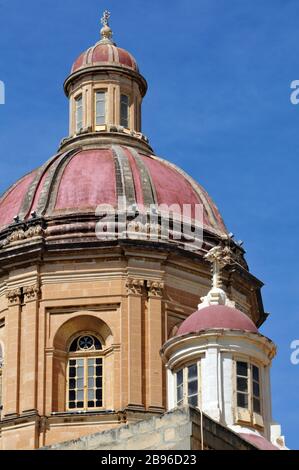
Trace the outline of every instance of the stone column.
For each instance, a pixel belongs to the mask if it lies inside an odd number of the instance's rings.
[[[143,397],[142,362],[142,290],[144,282],[138,279],[128,279],[126,284],[128,299],[128,378],[128,408],[140,409],[144,409]]]
[[[145,363],[146,375],[146,403],[148,411],[163,411],[163,395],[162,372],[162,362],[159,351],[162,346],[162,294],[164,286],[163,282],[153,281],[147,281],[148,293],[148,306],[145,321],[145,326],[146,346],[145,351],[146,359]]]
[[[8,302],[7,329],[7,335],[4,376],[4,417],[10,418],[19,415],[19,394],[20,372],[20,344],[21,322],[21,304],[22,292],[21,288],[16,288],[18,289],[10,290],[7,294]]]
[[[23,349],[24,353],[23,364],[23,380],[21,386],[21,395],[22,399],[21,404],[21,412],[28,413],[37,412],[37,375],[38,331],[38,318],[39,296],[40,289],[38,285],[29,286],[24,288],[24,299],[25,305],[22,312],[22,322],[24,333],[24,342]]]
[[[115,86],[115,93],[113,99],[114,97],[115,114],[114,119],[116,120],[112,123],[115,125],[120,125],[120,94],[121,96],[120,90],[120,86],[118,85],[119,86]]]

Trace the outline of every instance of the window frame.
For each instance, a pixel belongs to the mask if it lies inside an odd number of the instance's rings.
[[[74,97],[75,108],[74,112],[75,111],[74,115],[75,117],[75,130],[77,134],[83,129],[83,123],[84,119],[83,112],[84,111],[83,106],[84,106],[83,101],[83,93],[80,93]],[[80,105],[81,113],[81,121],[78,121],[78,112],[79,108],[78,106],[79,100],[81,103],[81,107]],[[79,129],[78,123],[81,122],[81,126]]]
[[[263,390],[264,386],[262,378],[262,365],[258,364],[256,361],[246,358],[240,356],[235,358],[234,377],[235,405],[236,406],[237,418],[238,421],[245,421],[263,428]],[[239,374],[237,369],[240,362],[242,363],[246,363],[247,367],[247,407],[243,407],[238,405],[238,394],[246,394],[238,389],[238,378],[244,378],[246,377]],[[259,387],[259,397],[255,396],[253,390],[254,382],[258,383]],[[255,366],[258,370],[259,378],[258,382],[253,379],[253,369]],[[254,399],[259,399],[259,404],[260,410],[255,412],[254,407]]]
[[[108,90],[104,88],[95,88],[94,91],[94,122],[95,130],[101,130],[105,128],[106,128],[107,123],[108,103],[107,97],[108,93],[107,92]],[[97,123],[97,101],[98,103],[97,96],[99,94],[103,94],[104,96],[104,122],[100,124]]]
[[[88,332],[84,331],[79,334],[73,335],[68,344],[67,362],[66,373],[66,404],[65,408],[67,412],[88,412],[97,411],[105,409],[105,354],[104,343],[101,337],[93,332]],[[88,377],[88,359],[101,359],[102,375],[101,387],[102,395],[102,406],[98,407],[88,407]],[[74,389],[70,389],[70,378],[69,369],[71,360],[83,359],[84,363],[83,368],[83,408],[70,408],[69,392]],[[78,339],[82,336],[95,336],[101,343],[103,349],[97,350],[93,349],[89,350],[69,351],[69,349],[74,340]],[[79,390],[76,386],[74,390]]]
[[[131,98],[129,94],[125,92],[121,92],[120,97],[120,125],[126,129],[129,129],[130,127],[130,116]],[[122,120],[122,108],[123,102],[122,98],[125,97],[126,97],[127,101],[126,106],[127,113],[126,122],[127,125],[124,124]]]
[[[260,367],[253,363],[251,363],[251,375],[252,373],[251,380],[252,403],[252,412],[261,415],[263,414],[262,403],[262,395],[261,390],[262,392],[261,375],[261,371]],[[255,395],[254,390],[254,383],[257,383],[259,388],[259,396]],[[255,399],[259,401],[259,411],[254,410],[254,401]],[[258,380],[254,379],[253,368],[256,368],[258,371]]]
[[[200,406],[201,398],[201,361],[197,360],[196,362],[192,361],[182,367],[177,367],[174,371],[175,378],[174,383],[174,388],[175,406],[188,405],[198,407]],[[196,377],[197,383],[197,394],[191,394],[189,392],[188,386],[190,382],[192,382],[195,380],[189,380],[188,372],[190,367],[197,365],[197,373]],[[178,373],[183,370],[183,381],[181,385],[183,386],[183,393],[182,400],[178,401],[178,397],[177,393],[178,389]],[[192,405],[189,401],[190,398],[195,396],[197,395],[197,405]]]

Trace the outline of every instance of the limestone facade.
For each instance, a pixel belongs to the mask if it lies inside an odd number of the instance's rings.
[[[119,245],[114,247],[79,250],[48,251],[42,247],[33,255],[20,257],[17,264],[12,265],[11,252],[17,250],[26,252],[29,248],[21,241],[10,252],[5,264],[2,256],[2,266],[7,265],[10,271],[1,276],[0,315],[1,323],[0,340],[3,351],[3,404],[0,441],[3,449],[26,449],[47,445],[115,426],[128,419],[130,410],[161,414],[166,408],[166,376],[159,354],[159,350],[175,329],[196,307],[199,296],[206,294],[209,284],[209,265],[185,258],[183,253],[159,253],[154,249]],[[104,398],[103,409],[98,412],[75,414],[66,411],[66,380],[67,350],[70,341],[75,335],[86,331],[99,335],[103,341],[104,375]],[[248,297],[242,307],[251,317],[258,317],[260,313],[253,308],[249,309],[251,291],[248,284]]]

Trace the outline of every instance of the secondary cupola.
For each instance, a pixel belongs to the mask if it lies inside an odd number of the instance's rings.
[[[175,335],[166,341],[161,350],[161,356],[166,365],[167,373],[168,409],[188,404],[196,407],[216,421],[238,433],[242,438],[264,450],[286,449],[280,426],[272,420],[270,374],[271,363],[276,353],[276,347],[270,339],[262,335],[251,318],[236,308],[234,302],[229,299],[222,287],[221,271],[226,265],[236,263],[230,247],[218,245],[212,248],[204,257],[212,264],[212,287],[206,296],[202,297],[197,311],[186,318],[179,327]]]

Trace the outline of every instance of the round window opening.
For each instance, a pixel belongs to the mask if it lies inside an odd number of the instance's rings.
[[[72,342],[69,349],[70,352],[85,352],[101,350],[102,349],[102,345],[99,339],[92,335],[88,334],[80,334],[82,335],[76,337]]]
[[[89,336],[81,336],[78,340],[78,349],[86,351],[86,350],[90,350],[94,345],[94,341],[93,337]]]

